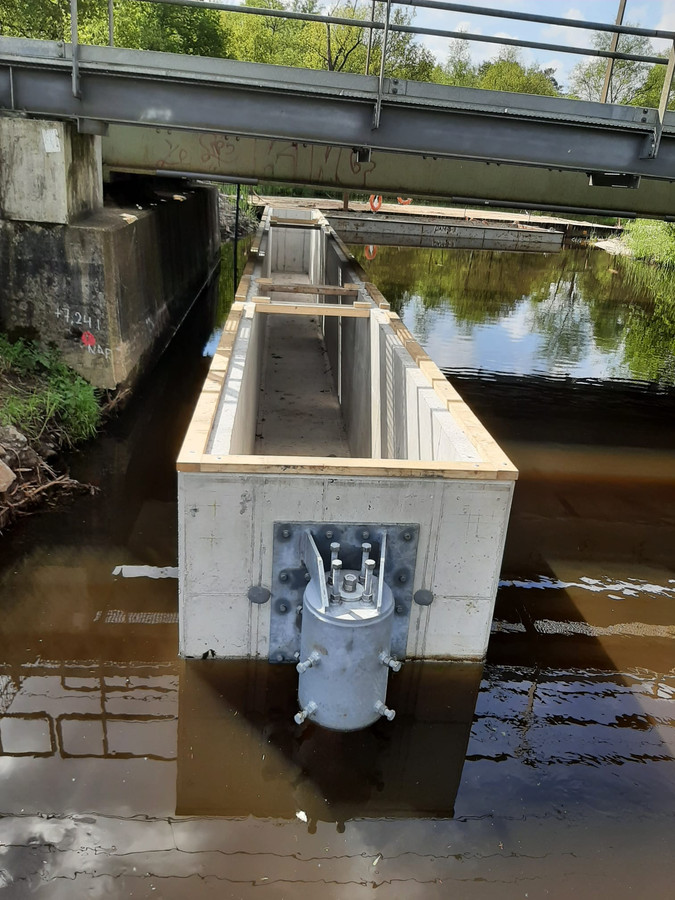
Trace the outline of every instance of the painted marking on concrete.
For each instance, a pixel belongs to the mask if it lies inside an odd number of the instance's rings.
[[[139,566],[122,565],[116,566],[112,572],[113,576],[120,576],[128,578],[133,578],[146,577],[155,579],[162,578],[178,578],[178,567],[173,567],[169,566],[161,567],[147,566],[149,565]]]
[[[615,593],[609,595],[611,599],[621,600],[626,597],[636,597],[642,594],[647,594],[667,596],[675,596],[675,579],[670,579],[667,586],[650,583],[636,579],[627,581],[604,581],[600,579],[585,577],[580,578],[578,582],[569,582],[551,579],[546,576],[540,576],[538,580],[501,580],[499,584],[500,588],[512,587],[531,590],[564,590],[570,588],[575,588],[598,593],[611,591]]]
[[[49,154],[61,152],[61,146],[57,129],[50,128],[42,129],[42,136],[45,152]]]

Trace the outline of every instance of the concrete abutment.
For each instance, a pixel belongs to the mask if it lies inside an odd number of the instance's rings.
[[[216,189],[144,179],[124,185],[110,185],[104,203],[99,136],[79,134],[71,123],[0,117],[0,327],[56,347],[69,365],[98,387],[111,389],[134,380],[149,359],[162,350],[217,262],[220,243]]]

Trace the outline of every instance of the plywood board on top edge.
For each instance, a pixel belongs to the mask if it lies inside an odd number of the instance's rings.
[[[222,390],[226,379],[232,353],[244,307],[243,303],[234,301],[224,327],[219,344],[212,361],[178,457],[178,468],[184,462],[193,462],[205,452],[217,411]]]
[[[303,457],[293,456],[285,457],[248,455],[244,456],[219,456],[204,453],[196,470],[193,459],[184,460],[188,467],[184,469],[179,461],[179,471],[199,471],[205,473],[278,474],[317,475],[333,478],[338,476],[349,477],[361,476],[371,478],[433,478],[483,481],[509,481],[517,479],[517,471],[507,464],[495,467],[492,463],[416,461],[410,460],[355,458],[336,459],[332,457]]]

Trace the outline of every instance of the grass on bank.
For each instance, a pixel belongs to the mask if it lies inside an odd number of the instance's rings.
[[[0,426],[13,425],[30,440],[37,441],[49,434],[62,445],[71,446],[92,437],[96,432],[102,416],[95,390],[91,385],[62,362],[57,352],[40,348],[36,343],[19,340],[11,343],[5,335],[0,334]]]
[[[625,224],[625,239],[635,258],[642,259],[664,266],[675,267],[675,224],[658,220],[648,220],[638,219]]]

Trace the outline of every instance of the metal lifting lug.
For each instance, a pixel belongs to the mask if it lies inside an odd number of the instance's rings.
[[[301,725],[307,718],[311,717],[313,713],[318,709],[317,705],[314,701],[310,701],[305,707],[294,716],[294,720],[296,724]]]
[[[320,655],[317,651],[313,651],[307,659],[301,662],[297,663],[296,669],[299,674],[303,674],[306,670],[315,666],[320,663]]]
[[[394,672],[399,672],[402,666],[402,662],[391,656],[384,651],[381,651],[379,655],[379,659],[383,665],[387,666]]]
[[[392,721],[396,715],[395,711],[389,708],[381,701],[377,701],[375,705],[375,709],[381,716],[385,717],[388,721]]]

